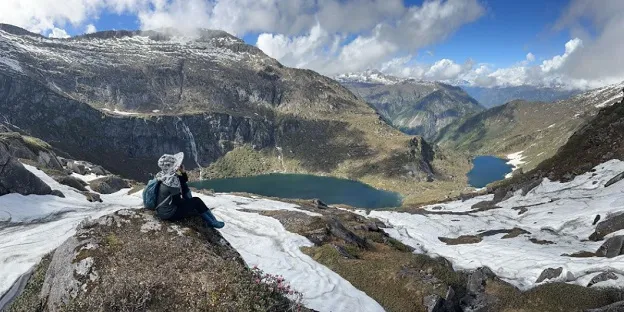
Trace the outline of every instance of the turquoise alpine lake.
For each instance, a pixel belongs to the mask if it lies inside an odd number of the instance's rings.
[[[233,178],[206,180],[189,183],[190,186],[200,189],[211,189],[217,192],[244,192],[263,196],[293,199],[319,199],[328,204],[344,204],[355,207],[368,209],[397,207],[402,205],[402,197],[396,193],[376,189],[366,184],[352,180],[301,174],[268,174],[263,175],[239,178]]]
[[[467,175],[469,184],[476,188],[481,188],[495,181],[503,180],[507,174],[512,172],[513,166],[507,164],[507,160],[492,156],[480,156],[473,159],[473,168]]]

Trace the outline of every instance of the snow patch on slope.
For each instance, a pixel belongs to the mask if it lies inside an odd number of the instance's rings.
[[[256,200],[248,198],[219,194],[215,197],[198,195],[210,207],[215,207],[213,212],[217,218],[225,221],[226,226],[220,230],[223,235],[239,252],[249,266],[256,265],[265,272],[284,276],[293,288],[303,293],[305,306],[320,311],[384,311],[382,307],[375,301],[334,272],[315,261],[300,250],[301,247],[310,247],[314,244],[303,236],[286,231],[280,222],[273,218],[254,213],[240,211],[240,209],[269,210],[286,210],[301,211],[294,205],[262,199]]]
[[[443,204],[444,211],[464,214],[412,214],[387,211],[371,211],[370,217],[378,218],[393,227],[385,230],[393,237],[415,248],[418,253],[444,257],[451,261],[456,269],[475,269],[486,265],[501,278],[523,290],[536,286],[536,280],[544,269],[564,267],[564,281],[585,286],[590,275],[606,271],[624,273],[624,263],[620,257],[609,259],[600,257],[580,258],[562,256],[583,251],[595,252],[603,242],[595,242],[586,240],[594,230],[593,220],[596,215],[605,216],[610,213],[624,210],[624,180],[607,188],[603,185],[617,174],[624,172],[624,161],[612,160],[594,168],[597,172],[584,174],[567,183],[552,182],[546,179],[537,187],[524,196],[519,193],[507,200],[496,205],[502,208],[465,214],[474,202],[492,200],[491,195],[478,197],[470,201]],[[463,235],[477,235],[488,230],[514,229],[520,228],[531,233],[508,239],[502,239],[503,234],[485,236],[480,243],[450,246],[440,241],[438,237],[454,238]],[[543,241],[549,241],[554,244],[543,245],[530,242],[530,238]],[[525,208],[527,212],[521,213],[520,208]]]
[[[513,172],[517,170],[522,164],[526,163],[523,161],[525,157],[523,155],[524,151],[519,151],[521,152],[513,153],[506,156],[508,160],[507,164],[513,166],[512,171],[512,172],[506,175],[505,178],[510,178],[513,176]]]
[[[65,198],[48,195],[29,195],[11,194],[0,196],[0,296],[7,291],[16,280],[38,263],[43,256],[59,246],[68,238],[74,234],[78,223],[88,217],[96,218],[111,213],[120,209],[141,207],[140,193],[132,195],[127,195],[127,189],[108,195],[101,195],[103,203],[92,203],[87,201],[84,195],[80,194],[70,187],[60,184],[40,170],[32,166],[23,165],[29,170],[53,188],[59,190],[64,194]]]
[[[213,208],[217,218],[226,221],[226,227],[220,230],[223,235],[250,266],[256,265],[265,272],[284,276],[293,288],[303,293],[305,306],[322,311],[384,311],[379,304],[338,275],[301,252],[300,248],[313,245],[306,237],[286,231],[278,220],[252,212],[241,211],[256,210],[260,211],[285,210],[300,212],[313,216],[321,215],[300,209],[296,205],[259,198],[250,198],[225,194],[210,196],[197,194],[209,207]],[[127,196],[127,189],[108,195],[101,195],[104,203],[89,203],[84,196],[67,186],[58,183],[43,172],[31,166],[24,166],[53,188],[63,192],[67,198],[51,196],[9,194],[0,197],[0,297],[8,290],[16,280],[39,262],[43,255],[50,252],[75,233],[76,226],[86,218],[97,218],[121,209],[142,208],[141,191]]]

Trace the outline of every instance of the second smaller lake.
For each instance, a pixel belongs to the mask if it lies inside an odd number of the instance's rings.
[[[248,177],[208,180],[190,183],[188,185],[201,189],[212,189],[216,192],[242,192],[272,197],[295,199],[313,199],[317,198],[328,204],[344,204],[360,208],[384,208],[401,206],[402,199],[399,194],[376,189],[366,184],[350,180],[310,175],[294,174],[270,174]]]
[[[478,156],[473,161],[473,168],[467,175],[469,184],[476,188],[481,188],[493,182],[505,179],[505,176],[513,171],[513,166],[507,164],[507,160],[492,156]]]

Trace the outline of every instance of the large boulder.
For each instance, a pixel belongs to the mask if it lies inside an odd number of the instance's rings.
[[[71,176],[54,176],[53,178],[59,183],[68,186],[72,187],[82,192],[83,192],[87,191],[86,187],[88,184],[82,180],[78,178]]]
[[[16,132],[4,133],[0,132],[0,140],[5,146],[10,155],[16,158],[27,159],[35,163],[41,167],[61,171],[63,168],[57,157],[48,144],[36,138],[25,136]]]
[[[125,188],[129,188],[130,184],[125,180],[119,177],[113,176],[108,176],[103,178],[102,178],[91,181],[89,184],[92,190],[99,193],[104,194],[111,194],[119,191]]]
[[[496,297],[486,292],[486,284],[492,280],[497,278],[495,274],[487,267],[480,267],[469,275],[466,287],[466,295],[460,299],[461,311],[469,311],[473,312],[480,311],[488,311],[488,307],[496,304],[498,300]]]
[[[607,217],[607,219],[603,221],[598,223],[596,226],[595,232],[590,235],[589,239],[594,241],[598,241],[603,239],[607,235],[614,232],[624,229],[624,211]]]
[[[620,255],[624,254],[624,235],[618,235],[620,236],[615,236],[608,239],[598,250],[596,254],[599,256],[610,258],[616,257]]]
[[[78,162],[72,161],[68,161],[66,166],[69,171],[82,175],[83,175],[87,174],[87,170],[85,165],[77,163]]]
[[[11,193],[18,193],[24,195],[36,194],[37,195],[47,195],[52,193],[52,189],[49,186],[36,176],[25,168],[16,158],[10,155],[6,146],[0,142],[0,196]]]
[[[26,286],[34,296],[24,293],[15,300],[20,304],[9,309],[13,312],[32,311],[249,311],[251,306],[253,311],[278,311],[297,310],[296,306],[279,292],[274,291],[262,283],[256,283],[256,276],[246,266],[239,254],[216,230],[205,228],[200,220],[190,219],[178,224],[160,221],[149,212],[141,210],[122,210],[93,221],[87,221],[78,226],[77,233],[56,249],[45,270],[44,279],[31,279]]]

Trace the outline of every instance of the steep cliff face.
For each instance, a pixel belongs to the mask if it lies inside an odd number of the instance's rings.
[[[413,185],[425,181],[428,173],[413,171],[421,167],[407,156],[410,138],[384,123],[373,108],[337,82],[311,71],[287,68],[238,39],[220,31],[201,31],[193,38],[181,37],[173,31],[153,32],[112,31],[66,39],[44,38],[12,26],[0,25],[0,46],[5,52],[0,60],[0,120],[30,135],[41,138],[53,146],[59,153],[100,164],[112,172],[127,177],[143,180],[156,171],[156,160],[164,153],[185,152],[187,168],[212,167],[207,173],[211,176],[222,176],[224,172],[214,172],[214,164],[229,155],[229,164],[241,167],[227,172],[244,175],[272,172],[291,172],[330,175],[355,179],[383,188],[404,193],[414,192]],[[461,175],[464,165],[444,168],[445,162],[439,162],[440,180],[451,175]],[[237,150],[251,151],[260,167],[251,168]],[[445,180],[449,189],[463,183]]]
[[[273,145],[274,127],[267,119],[238,117],[220,113],[208,113],[172,116],[119,116],[100,111],[76,101],[62,96],[23,76],[9,76],[0,74],[0,106],[3,116],[11,123],[26,129],[34,136],[43,138],[62,151],[94,162],[99,161],[107,167],[137,179],[146,178],[145,173],[156,171],[154,158],[161,154],[176,151],[183,151],[190,156],[185,159],[190,167],[209,164],[237,146],[248,143],[259,149]]]
[[[365,108],[354,101],[353,95],[333,81],[314,72],[287,68],[265,54],[257,48],[246,44],[241,40],[222,31],[200,30],[191,35],[185,35],[172,29],[165,29],[160,32],[148,31],[109,31],[66,39],[47,39],[12,26],[0,26],[0,44],[6,52],[2,63],[15,71],[25,74],[58,93],[98,108],[128,112],[157,113],[171,113],[209,111],[219,111],[240,113],[259,112],[267,108],[275,108],[281,111],[300,111],[298,106],[306,105],[305,110],[319,112],[339,108]]]

